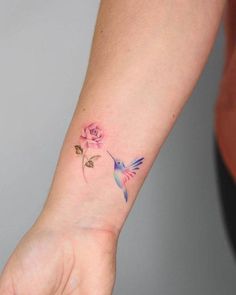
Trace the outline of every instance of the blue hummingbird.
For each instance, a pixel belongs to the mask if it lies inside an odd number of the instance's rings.
[[[114,178],[119,188],[123,190],[125,200],[128,201],[128,194],[126,185],[127,181],[131,178],[136,174],[136,170],[139,170],[139,166],[143,163],[144,157],[134,159],[130,164],[126,166],[123,161],[120,160],[114,157],[113,156],[109,151],[107,151],[109,155],[110,155],[114,162]]]

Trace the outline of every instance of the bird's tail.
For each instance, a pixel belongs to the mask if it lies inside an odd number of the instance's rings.
[[[126,188],[124,188],[123,190],[125,201],[126,199],[126,203],[128,200],[128,192]]]

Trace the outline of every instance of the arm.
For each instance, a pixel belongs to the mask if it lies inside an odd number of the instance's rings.
[[[101,2],[87,74],[77,107],[63,145],[55,175],[48,198],[43,211],[33,228],[18,247],[9,262],[2,277],[0,288],[13,288],[9,281],[13,279],[14,288],[25,288],[24,278],[29,275],[25,267],[21,277],[14,275],[17,270],[17,261],[25,259],[29,252],[27,247],[33,241],[41,241],[49,250],[41,256],[50,260],[51,266],[40,280],[45,282],[49,277],[55,279],[54,267],[59,271],[55,264],[62,259],[62,252],[54,253],[50,245],[59,244],[68,257],[65,270],[58,281],[59,288],[66,290],[76,289],[79,294],[92,294],[94,289],[100,290],[96,294],[110,294],[114,280],[114,261],[116,244],[120,230],[134,202],[138,192],[152,164],[195,84],[206,61],[214,40],[220,21],[224,4],[224,0],[200,1],[146,1],[128,0],[112,1],[108,0]],[[50,285],[47,290],[54,290],[56,283],[50,278]],[[39,254],[37,250],[33,257],[37,262]],[[114,157],[117,160],[114,179]],[[40,279],[33,276],[32,281]],[[47,294],[43,291],[37,294]]]
[[[70,206],[77,209],[73,213],[76,222],[80,219],[84,226],[105,226],[119,231],[143,181],[151,165],[180,111],[193,88],[202,69],[212,45],[222,12],[222,1],[180,1],[172,2],[146,1],[104,1],[101,5],[87,74],[75,114],[65,140],[55,178],[49,197],[49,203],[56,207],[58,202],[70,202]],[[80,137],[83,127],[96,121],[104,132],[103,144],[100,150],[90,152],[99,153],[103,156],[97,161],[94,169],[87,169],[87,184],[83,178],[80,162],[74,151],[74,146],[80,143]],[[113,155],[128,163],[136,157],[145,157],[144,163],[133,180],[127,182],[129,193],[129,201],[125,203],[118,188],[114,183],[113,175],[113,162],[106,150],[110,151]]]

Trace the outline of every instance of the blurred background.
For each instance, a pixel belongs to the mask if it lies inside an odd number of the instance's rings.
[[[34,1],[30,0],[0,0],[0,9],[0,164],[0,268],[2,268],[8,257],[21,237],[32,224],[39,213],[46,198],[62,142],[73,112],[84,78],[99,1],[53,0]],[[202,76],[196,88],[154,165],[124,228],[119,242],[117,281],[114,294],[183,295],[234,295],[236,288],[236,271],[235,262],[224,226],[218,190],[214,159],[213,113],[223,62],[224,39],[222,30],[220,30],[214,49]]]

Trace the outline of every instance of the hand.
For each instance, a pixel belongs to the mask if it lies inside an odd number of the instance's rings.
[[[92,229],[85,229],[74,227],[60,229],[52,229],[48,221],[49,226],[42,225],[39,220],[23,238],[10,258],[0,278],[0,295],[11,295],[15,294],[26,295],[32,294],[37,295],[62,294],[95,295],[111,295],[115,277],[115,266],[116,244],[117,240],[116,235],[107,231]]]

